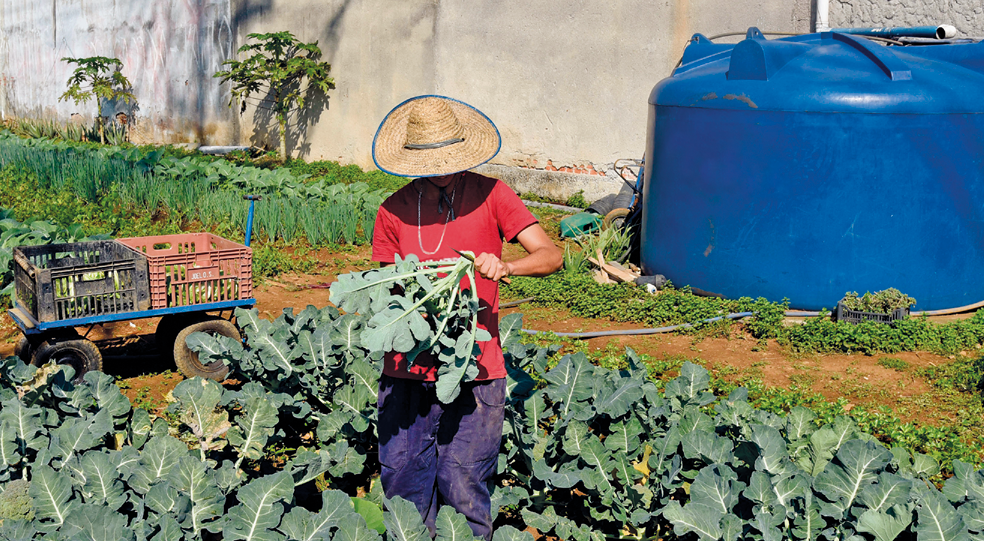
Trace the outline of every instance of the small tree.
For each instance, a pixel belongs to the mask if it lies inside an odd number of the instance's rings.
[[[119,59],[103,57],[71,58],[66,57],[61,60],[77,66],[67,82],[68,87],[65,93],[60,96],[59,101],[71,99],[78,105],[86,102],[92,98],[96,98],[97,110],[96,119],[101,143],[105,143],[104,132],[99,98],[107,100],[117,100],[121,99],[126,103],[130,103],[134,98],[131,84],[122,73],[123,64]]]
[[[273,110],[279,125],[279,152],[281,160],[286,160],[286,135],[288,114],[296,107],[303,109],[305,102],[301,89],[302,80],[307,79],[309,88],[312,84],[325,93],[335,87],[333,78],[329,77],[330,64],[316,60],[322,55],[316,43],[302,43],[287,31],[263,34],[259,33],[248,34],[248,38],[255,41],[239,48],[238,53],[251,53],[244,61],[228,60],[223,63],[229,70],[216,72],[213,77],[222,78],[222,83],[232,81],[230,106],[239,101],[241,114],[246,111],[247,99],[251,94],[258,93],[272,94]]]

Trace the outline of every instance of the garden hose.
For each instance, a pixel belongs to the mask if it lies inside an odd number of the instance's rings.
[[[694,326],[692,322],[664,327],[643,329],[636,329],[609,331],[574,333],[550,333],[559,337],[579,339],[585,339],[612,336],[635,335],[645,335],[669,332],[684,328],[690,328]],[[741,312],[707,319],[697,323],[709,323],[726,319],[738,319],[754,315],[754,312]],[[526,329],[522,331],[533,334],[549,333],[549,331],[541,331]]]
[[[910,316],[936,316],[949,315],[972,311],[984,307],[984,300],[973,304],[960,307],[930,311],[922,311],[910,313]]]
[[[686,328],[692,328],[695,324],[686,323],[677,325],[655,328],[633,329],[610,331],[587,332],[577,333],[550,333],[559,337],[577,339],[586,339],[613,336],[627,336],[656,334],[670,332]],[[966,312],[984,307],[984,300],[977,303],[961,307],[931,311],[923,311],[911,313],[910,316],[934,316],[949,315]],[[702,320],[696,324],[711,323],[726,319],[740,319],[746,317],[753,316],[754,312],[740,312]],[[785,311],[784,317],[816,317],[820,316],[820,311]],[[528,329],[523,329],[524,332],[531,334],[546,334],[551,332]]]

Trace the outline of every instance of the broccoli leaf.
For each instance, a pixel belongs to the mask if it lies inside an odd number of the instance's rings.
[[[265,447],[269,439],[273,435],[279,419],[277,410],[265,396],[257,396],[248,398],[243,409],[243,414],[237,417],[235,424],[229,431],[227,435],[228,441],[240,455],[237,466],[241,463],[244,458],[259,459],[263,457]]]
[[[389,536],[398,541],[416,541],[429,537],[428,533],[421,516],[414,504],[398,496],[385,501],[387,510],[384,514],[384,520]]]
[[[189,455],[185,455],[179,460],[177,468],[172,471],[168,477],[171,484],[189,499],[191,508],[183,522],[182,526],[198,535],[207,522],[223,514],[225,500],[214,478],[214,471],[205,463],[200,461]]]
[[[73,499],[72,483],[69,474],[58,472],[47,466],[42,465],[34,468],[30,488],[30,494],[34,501],[36,517],[40,519],[48,519],[59,525],[64,523],[70,513],[81,502]]]
[[[436,540],[443,541],[474,541],[475,537],[473,534],[465,516],[456,512],[451,506],[442,506],[437,515],[435,524],[437,532]]]
[[[284,539],[284,535],[274,530],[280,524],[283,513],[283,504],[290,501],[293,496],[293,479],[288,472],[283,471],[256,479],[242,487],[236,495],[240,503],[228,511],[222,528],[223,538],[228,540],[265,541],[280,541]]]

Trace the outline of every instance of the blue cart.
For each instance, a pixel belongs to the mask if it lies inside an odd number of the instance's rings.
[[[201,364],[196,353],[187,348],[186,339],[195,331],[241,339],[240,331],[230,319],[234,309],[253,307],[250,241],[256,195],[243,197],[250,201],[245,243],[241,245],[207,233],[147,237],[51,245],[17,247],[14,251],[16,291],[14,306],[8,313],[23,333],[14,353],[25,361],[40,366],[52,362],[73,366],[76,381],[89,371],[102,369],[102,356],[97,346],[86,337],[94,326],[111,322],[160,317],[154,339],[163,354],[172,353],[177,368],[187,377],[199,376],[221,381],[227,376],[230,367],[220,362]]]

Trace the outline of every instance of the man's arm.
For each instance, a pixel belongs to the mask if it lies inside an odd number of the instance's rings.
[[[533,224],[521,231],[516,237],[519,242],[528,253],[525,257],[509,262],[504,262],[494,255],[486,253],[479,254],[476,258],[475,264],[477,272],[482,276],[491,280],[497,281],[506,276],[545,276],[557,271],[563,264],[563,252],[553,243],[539,224]]]

